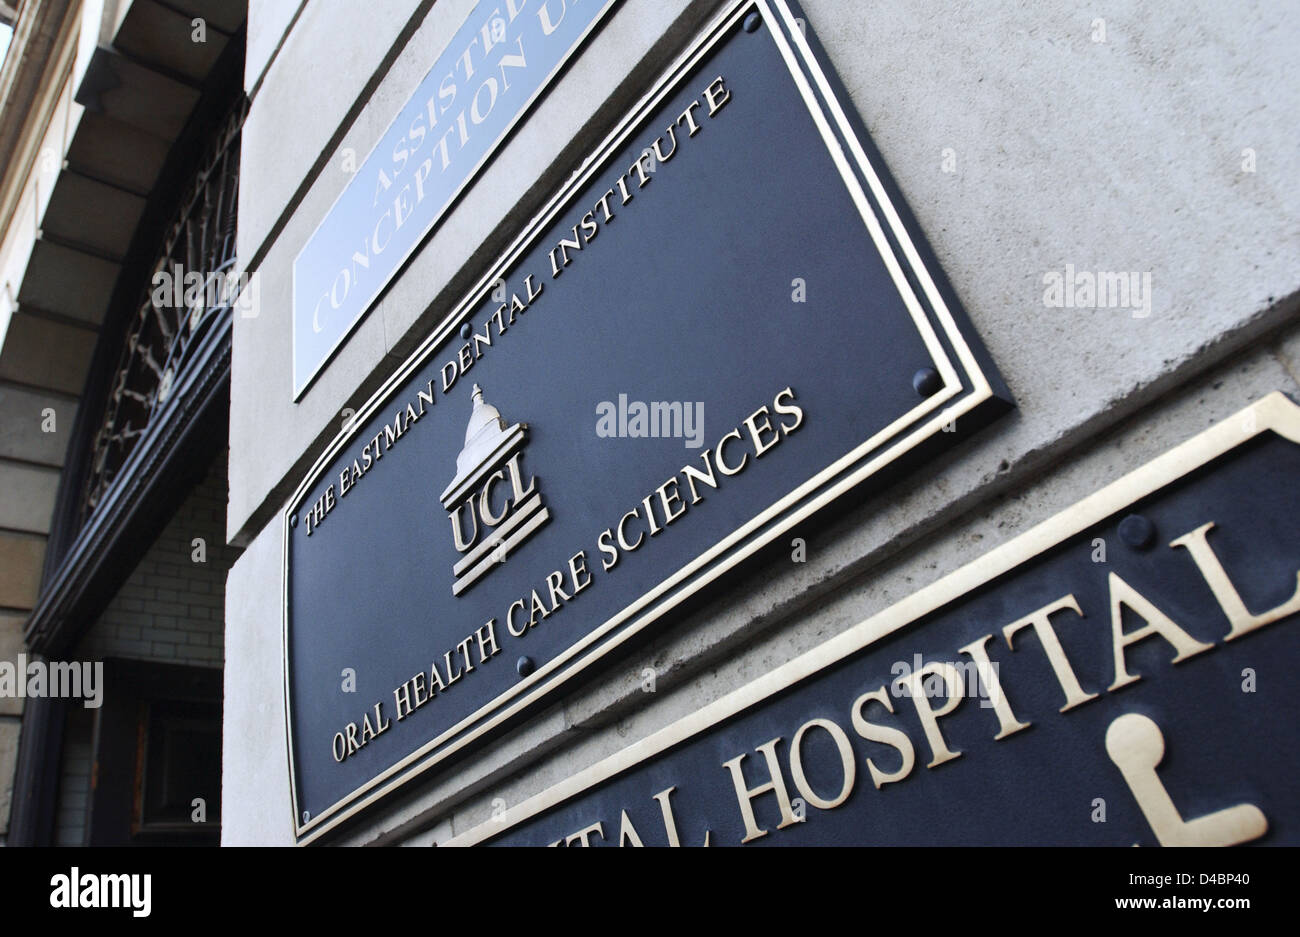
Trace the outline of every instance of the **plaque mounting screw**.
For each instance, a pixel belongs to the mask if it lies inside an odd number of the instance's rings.
[[[518,660],[516,666],[518,674],[522,677],[526,677],[534,671],[535,665],[532,659],[527,656],[521,656]]]
[[[298,523],[298,519],[297,515],[291,515],[289,522],[291,528],[295,528]]]
[[[943,379],[935,369],[930,367],[925,367],[916,371],[912,380],[912,385],[917,394],[923,397],[929,397],[940,391],[944,385]]]
[[[473,330],[471,324],[468,322],[464,322],[460,328],[460,337],[465,340],[468,340],[471,336]]]
[[[755,32],[761,23],[761,15],[757,12],[751,12],[745,19],[743,23],[743,28],[746,32],[751,33]]]
[[[1148,548],[1154,540],[1156,531],[1153,523],[1143,515],[1137,514],[1131,514],[1121,520],[1118,530],[1121,540],[1130,547],[1139,550]]]

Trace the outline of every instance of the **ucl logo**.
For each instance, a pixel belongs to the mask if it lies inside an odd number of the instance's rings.
[[[453,595],[462,594],[547,522],[550,514],[543,505],[536,477],[525,479],[520,463],[527,434],[527,423],[507,425],[497,409],[484,401],[480,386],[473,385],[473,405],[463,448],[458,456],[456,476],[439,499],[448,512],[455,546],[461,557],[454,565]]]

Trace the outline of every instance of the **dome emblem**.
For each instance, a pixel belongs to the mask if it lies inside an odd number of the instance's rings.
[[[460,595],[494,568],[549,520],[549,512],[542,502],[537,477],[526,477],[520,463],[528,433],[527,423],[508,424],[495,407],[485,401],[479,384],[473,385],[472,406],[463,447],[456,460],[456,475],[439,498],[450,519],[454,546],[462,556],[454,566],[453,594]]]

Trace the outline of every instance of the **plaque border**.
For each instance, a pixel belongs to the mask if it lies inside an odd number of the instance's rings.
[[[1012,539],[787,663],[534,796],[508,811],[507,823],[490,820],[474,827],[441,845],[470,846],[489,840],[651,759],[836,664],[1001,577],[1131,505],[1154,494],[1269,431],[1300,446],[1300,406],[1276,390]]]
[[[942,433],[945,426],[1000,396],[962,330],[858,135],[858,125],[843,108],[838,84],[828,77],[787,0],[730,0],[658,77],[649,91],[632,105],[571,176],[521,230],[462,299],[376,391],[315,461],[287,502],[282,515],[282,653],[285,723],[294,838],[301,846],[312,842],[555,690],[706,586],[867,479]],[[677,88],[680,80],[754,11],[760,12],[806,106],[944,384],[940,389],[736,529],[526,677],[501,692],[490,702],[446,729],[303,823],[299,804],[294,759],[289,657],[289,523],[307,494],[361,428],[447,340],[541,233],[640,123]],[[958,363],[952,360],[935,330],[937,324]],[[931,312],[928,316],[916,293],[922,293]]]

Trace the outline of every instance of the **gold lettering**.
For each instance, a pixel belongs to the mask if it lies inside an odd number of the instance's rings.
[[[1065,696],[1065,705],[1058,710],[1063,713],[1090,700],[1097,698],[1099,694],[1085,692],[1079,683],[1050,621],[1051,614],[1061,610],[1070,609],[1082,618],[1083,614],[1074,595],[1070,594],[1043,607],[1022,619],[1004,626],[1003,633],[1009,649],[1014,650],[1012,638],[1015,633],[1026,627],[1032,627]]]
[[[479,500],[479,515],[486,527],[496,527],[504,520],[509,511],[510,503],[508,498],[503,507],[500,514],[493,514],[490,507],[491,491],[496,481],[505,479],[505,471],[497,470],[488,477],[480,491]]]
[[[1224,640],[1232,640],[1300,611],[1300,572],[1297,572],[1297,590],[1285,603],[1257,615],[1250,612],[1208,542],[1207,534],[1216,524],[1211,521],[1171,542],[1170,547],[1187,549],[1230,623],[1230,630]]]
[[[509,607],[507,615],[507,628],[512,636],[519,637],[523,635],[527,628],[516,630],[513,622],[513,616],[517,607],[521,611],[526,610],[526,602],[521,599],[516,599]]]
[[[519,464],[521,453],[515,453],[506,464],[510,477],[514,503],[519,504],[536,489],[536,478],[531,476],[527,488],[523,487],[521,470]]]
[[[415,709],[411,703],[409,685],[410,681],[402,684],[394,690],[395,704],[397,712],[397,717],[400,722],[403,718]]]
[[[619,846],[643,847],[643,843],[640,837],[636,831],[628,815],[625,808],[621,813],[619,841]]]
[[[931,769],[941,764],[959,758],[962,752],[950,751],[938,725],[938,717],[951,713],[962,700],[960,678],[955,668],[949,663],[932,662],[915,671],[906,678],[905,682],[909,689],[912,702],[921,721],[933,756],[927,767]],[[924,678],[931,674],[940,674],[945,686],[946,701],[940,709],[933,709],[924,689]]]
[[[752,805],[753,799],[770,791],[777,795],[782,819],[777,829],[783,829],[796,822],[788,793],[775,750],[781,739],[777,737],[759,746],[755,749],[763,754],[770,777],[769,781],[754,788],[747,788],[741,764],[746,757],[745,752],[722,765],[730,771],[747,832],[741,842],[744,844],[766,835],[767,831],[758,827]]]
[[[704,93],[709,105],[708,116],[713,117],[715,113],[731,99],[731,93],[723,85],[724,80],[722,76],[717,76],[706,89]]]
[[[975,664],[980,681],[999,720],[1000,731],[994,738],[999,740],[1029,727],[1030,723],[1018,721],[1004,695],[996,667],[989,659],[985,645],[994,635],[987,634],[981,638],[959,649],[959,653],[969,655]]]
[[[1112,571],[1109,576],[1115,675],[1115,679],[1107,690],[1112,691],[1138,681],[1141,675],[1132,675],[1126,670],[1124,648],[1158,634],[1174,647],[1177,652],[1171,663],[1176,663],[1210,649],[1212,645],[1196,641],[1152,603]],[[1122,623],[1124,606],[1128,607],[1147,622],[1145,626],[1129,633],[1124,632]]]
[[[471,498],[457,507],[449,516],[452,525],[454,545],[459,552],[463,553],[470,549],[476,541],[478,536],[477,521]],[[466,505],[470,506],[469,517],[471,524],[471,529],[467,539],[463,534],[463,526],[460,518],[461,512]]]
[[[441,673],[437,670],[436,661],[430,666],[430,693],[434,694],[445,691],[448,684],[443,679]]]
[[[593,583],[593,579],[586,566],[585,551],[580,551],[568,560],[571,587],[575,596]]]
[[[869,756],[865,761],[875,786],[878,790],[885,784],[900,781],[909,775],[915,764],[915,751],[909,737],[899,729],[869,722],[861,712],[868,702],[873,700],[880,703],[892,714],[894,709],[886,689],[883,685],[878,690],[864,694],[854,702],[851,712],[852,723],[856,732],[865,739],[891,746],[900,753],[901,761],[899,770],[888,773],[879,770]]]
[[[677,491],[678,479],[674,476],[660,486],[656,490],[661,502],[665,519],[665,527],[686,513],[686,508]],[[673,504],[680,505],[679,509],[673,512]],[[672,487],[672,494],[667,493],[670,486]]]
[[[536,624],[538,614],[540,613],[542,619],[548,617],[551,612],[547,610],[536,589],[531,592],[531,602],[529,622],[530,628]]]
[[[856,761],[850,741],[838,724],[823,718],[815,718],[800,726],[792,739],[790,759],[792,778],[796,787],[808,803],[819,809],[827,810],[836,808],[845,802],[851,793],[856,779]],[[801,747],[805,734],[815,726],[830,734],[840,756],[843,779],[840,791],[832,799],[823,798],[814,791],[808,781],[803,768]]]
[[[496,655],[500,651],[495,634],[496,619],[492,619],[475,631],[475,637],[477,638],[480,664],[489,658]],[[489,646],[491,651],[486,651]]]
[[[768,408],[764,406],[743,421],[748,428],[754,443],[754,454],[757,459],[779,442],[781,437],[778,432],[774,430],[768,417]],[[765,443],[760,436],[762,431],[772,432],[772,439]],[[757,418],[762,416],[762,425],[757,424]]]
[[[676,789],[674,785],[654,795],[654,799],[659,803],[669,847],[680,847],[680,841],[670,800],[671,793]]]
[[[547,575],[546,582],[549,591],[549,595],[551,602],[551,611],[554,612],[560,605],[562,601],[567,601],[572,597],[561,588],[563,582],[564,576],[562,571],[556,570]]]
[[[640,533],[636,542],[630,544],[626,541],[624,529],[627,520],[634,517],[639,517],[639,511],[635,509],[628,512],[621,518],[617,528],[617,538],[619,546],[626,552],[631,552],[636,550],[641,544],[645,536],[644,532]]]
[[[718,469],[728,476],[732,476],[739,473],[744,467],[748,459],[748,454],[744,455],[738,464],[733,468],[729,467],[723,460],[723,449],[726,442],[730,439],[741,440],[741,432],[737,429],[733,429],[722,437],[715,449],[715,463]]]
[[[716,490],[719,486],[713,466],[710,460],[711,452],[707,449],[701,457],[708,471],[707,475],[689,464],[683,467],[682,474],[686,476],[691,494],[691,505],[697,504],[701,499],[696,488],[696,480],[701,482]]]
[[[693,100],[686,108],[684,112],[674,122],[674,126],[681,124],[684,119],[687,123],[688,127],[688,136],[692,137],[698,132],[700,128],[694,118],[692,113],[694,109],[700,107],[699,100]]]

